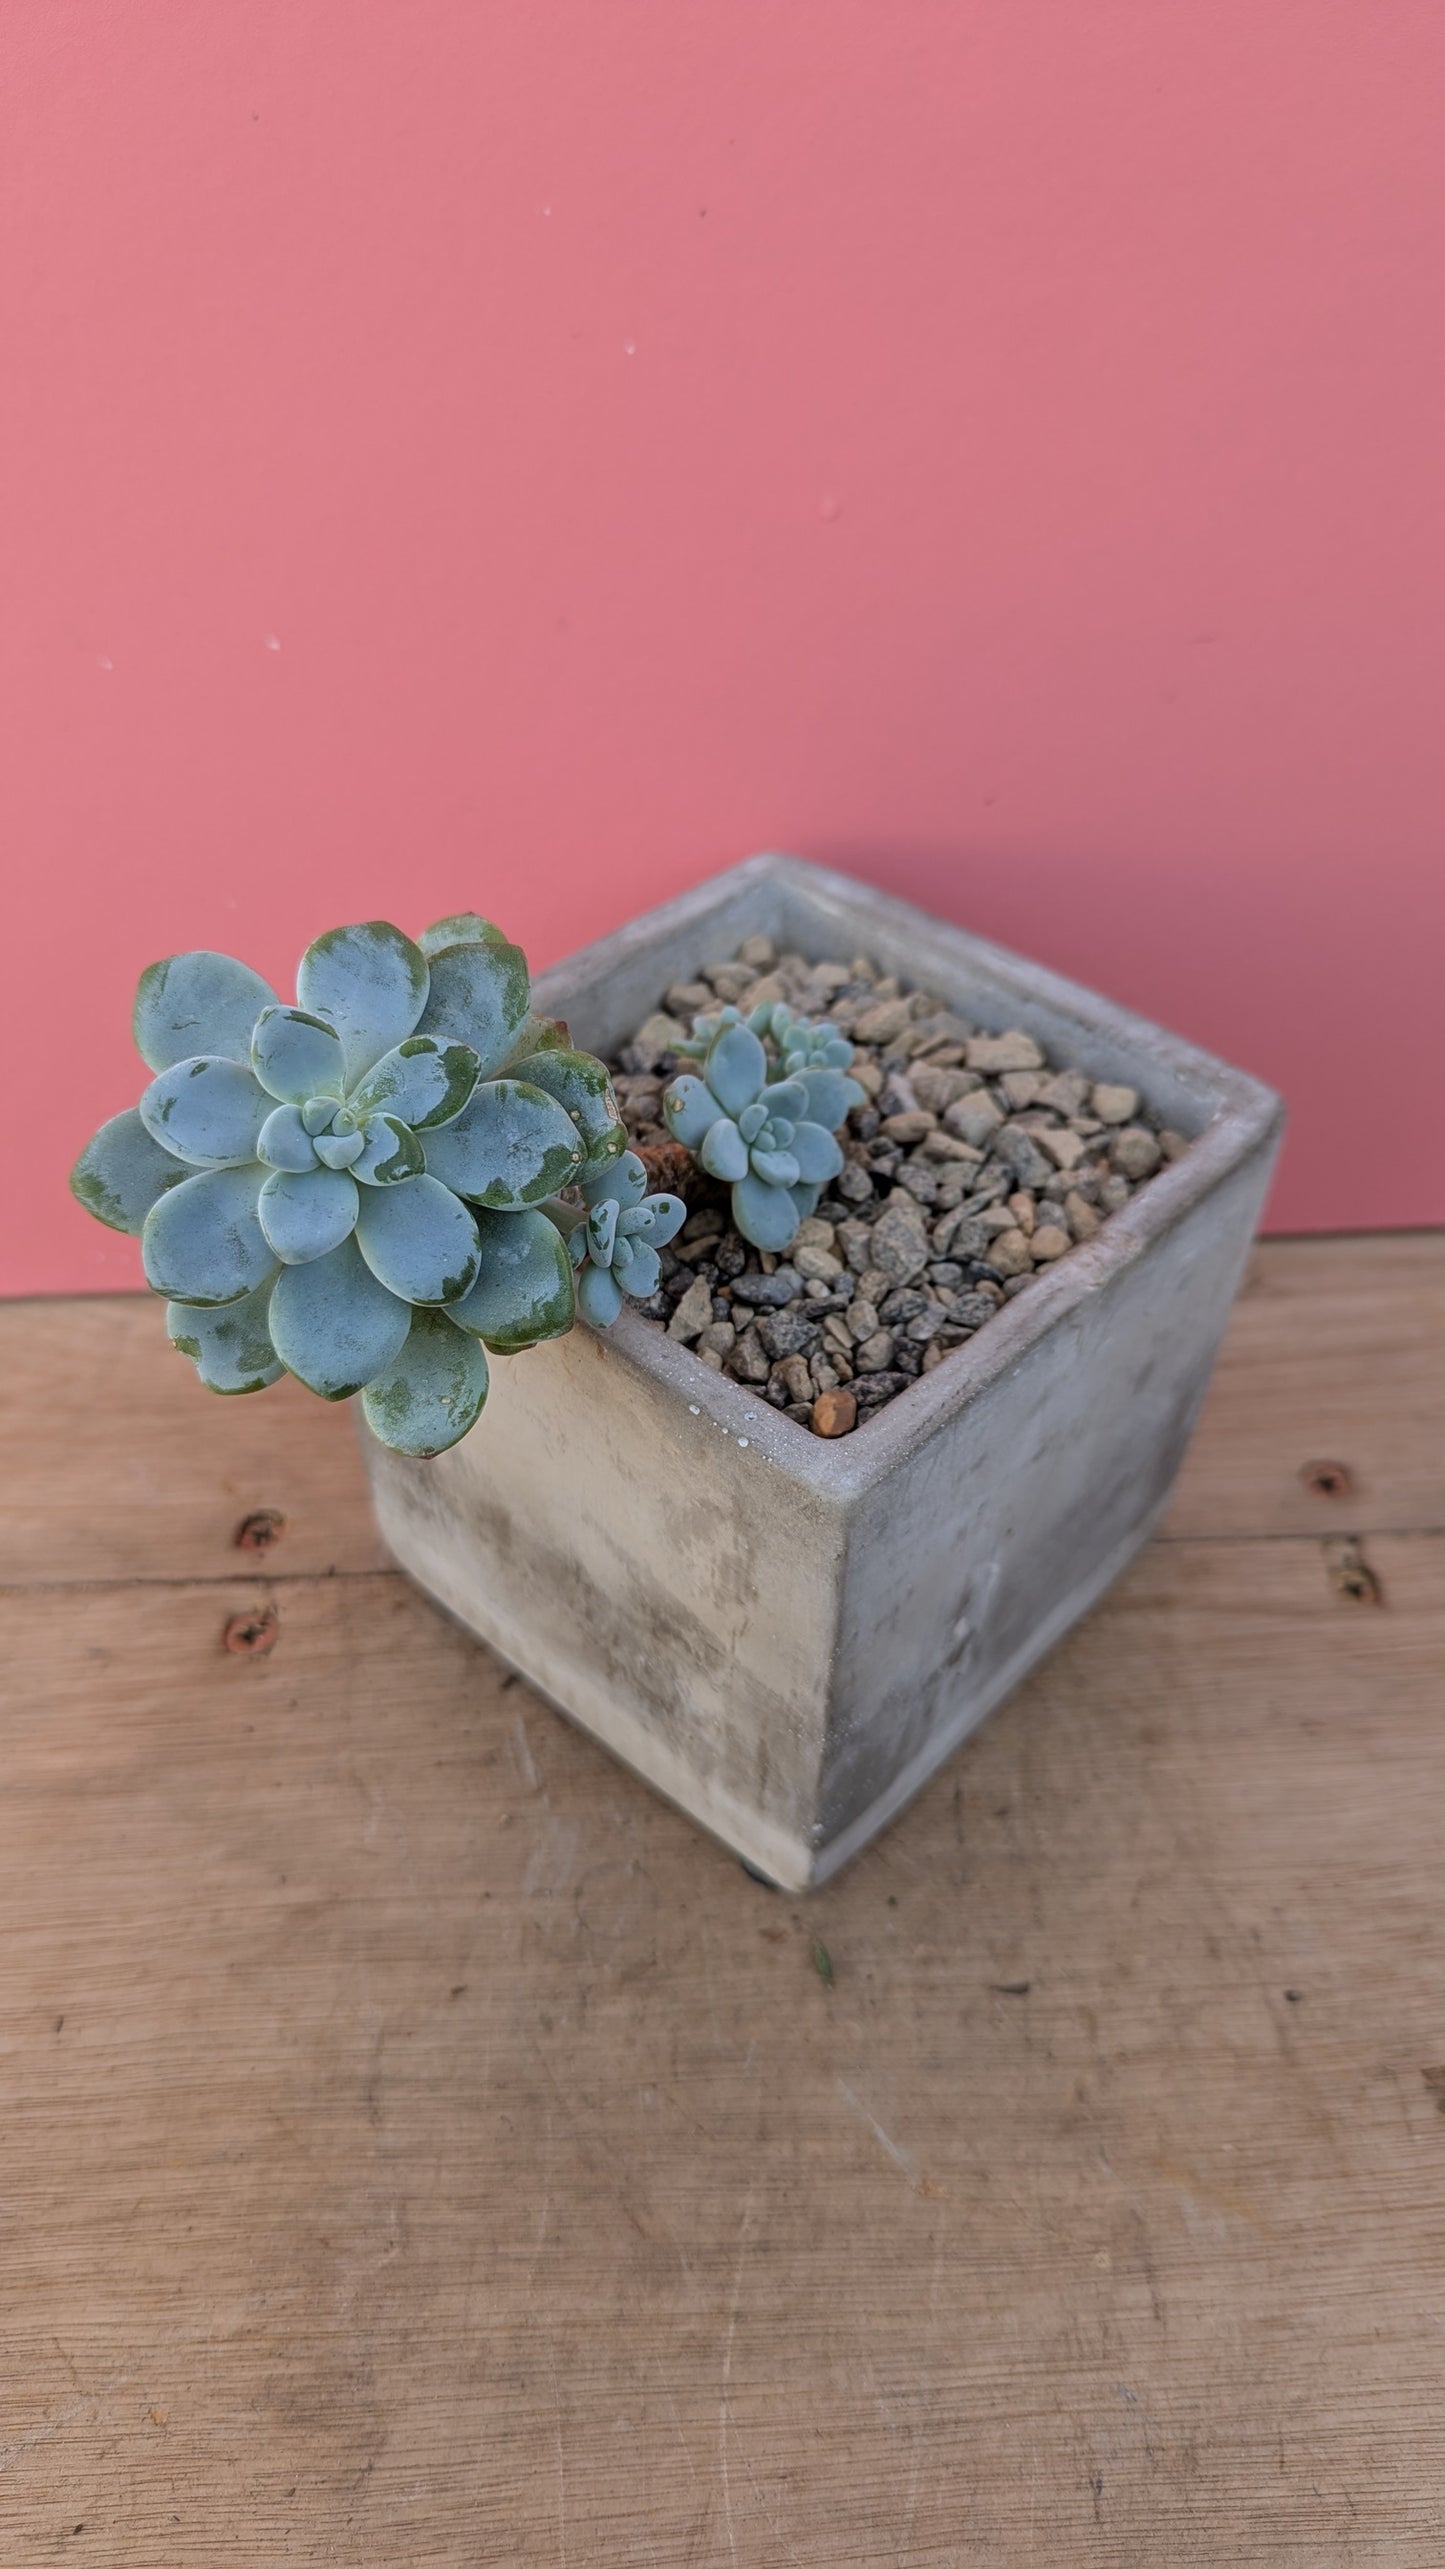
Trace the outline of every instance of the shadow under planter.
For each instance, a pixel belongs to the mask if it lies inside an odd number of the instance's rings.
[[[1216,1355],[1267,1187],[1282,1125],[1280,1101],[1262,1085],[1079,987],[869,888],[785,856],[746,861],[560,964],[538,981],[537,1006],[568,1018],[576,1041],[610,1055],[657,1003],[659,993],[759,932],[811,958],[860,953],[992,1031],[1017,1026],[1092,1079],[1132,1085],[1191,1147],[960,1348],[845,1440],[819,1440],[629,1309],[605,1338],[584,1328],[497,1365],[484,1418],[459,1445],[427,1464],[405,1460],[362,1433],[380,1527],[401,1566],[547,1696],[753,1866],[789,1890],[816,1887],[869,1840],[1107,1587],[1147,1537],[1169,1496]]]

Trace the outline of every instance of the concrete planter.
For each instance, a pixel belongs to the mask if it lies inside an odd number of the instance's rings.
[[[742,864],[555,967],[537,994],[590,1049],[610,1053],[656,1004],[661,991],[758,931],[810,955],[863,953],[990,1028],[1022,1026],[1069,1065],[1135,1086],[1193,1146],[981,1332],[847,1439],[820,1441],[629,1310],[605,1338],[585,1329],[494,1367],[494,1388],[479,1428],[433,1463],[407,1462],[363,1436],[381,1530],[404,1569],[558,1705],[751,1864],[794,1891],[820,1884],[871,1838],[1112,1581],[1149,1534],[1170,1492],[1229,1312],[1277,1150],[1282,1109],[1262,1085],[1072,984],[865,887],[794,860],[767,855]]]

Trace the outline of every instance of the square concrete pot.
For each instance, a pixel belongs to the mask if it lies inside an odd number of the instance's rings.
[[[1214,1361],[1264,1197],[1282,1124],[1280,1101],[1260,1084],[1075,985],[867,887],[798,861],[769,854],[740,865],[563,962],[539,981],[538,1000],[595,1052],[613,1053],[667,988],[759,931],[811,958],[862,953],[992,1030],[1022,1026],[1063,1062],[1134,1087],[1192,1147],[975,1336],[846,1439],[822,1441],[628,1309],[606,1336],[585,1328],[494,1366],[493,1391],[476,1430],[428,1464],[396,1457],[362,1431],[380,1526],[400,1565],[536,1687],[749,1863],[792,1891],[820,1884],[873,1836],[1103,1592],[1147,1537],[1167,1499]]]

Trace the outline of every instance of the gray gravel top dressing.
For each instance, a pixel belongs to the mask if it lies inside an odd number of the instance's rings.
[[[659,1005],[613,1054],[614,1083],[631,1137],[657,1185],[683,1194],[692,1208],[680,1238],[663,1253],[660,1291],[636,1308],[700,1358],[820,1437],[850,1434],[976,1334],[1189,1147],[1130,1085],[1091,1079],[1018,1028],[987,1031],[928,991],[907,985],[863,955],[810,961],[754,933],[732,954],[658,994]],[[856,1045],[850,1071],[868,1093],[839,1135],[846,1163],[783,1256],[757,1251],[731,1225],[727,1189],[702,1173],[667,1132],[660,1108],[664,1087],[696,1064],[673,1050],[695,1016],[728,1001],[746,1009],[779,998],[807,1017],[828,1019]]]

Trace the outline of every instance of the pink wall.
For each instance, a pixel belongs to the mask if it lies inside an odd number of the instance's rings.
[[[1441,721],[1445,10],[1428,0],[593,0],[8,0],[0,20],[4,282],[3,822],[14,887],[6,1038],[22,1037],[24,1186],[0,1281],[14,1291],[133,1282],[137,1258],[69,1205],[63,1169],[92,1124],[138,1091],[125,1025],[136,968],[177,945],[224,944],[278,976],[321,924],[385,910],[412,926],[461,903],[493,911],[543,960],[759,843],[849,866],[1086,978],[1275,1079],[1295,1107],[1277,1225],[1401,1224],[1445,1219],[1440,1110],[1445,721]]]

